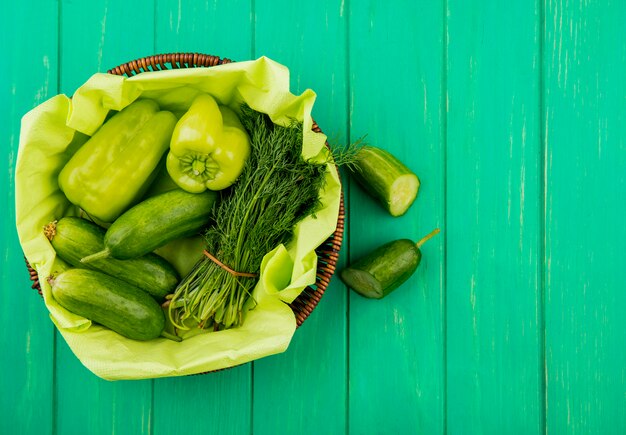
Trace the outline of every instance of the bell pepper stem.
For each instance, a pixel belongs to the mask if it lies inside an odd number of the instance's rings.
[[[82,263],[89,263],[93,261],[108,258],[111,256],[110,250],[107,248],[103,250],[87,256],[82,258],[80,261]]]

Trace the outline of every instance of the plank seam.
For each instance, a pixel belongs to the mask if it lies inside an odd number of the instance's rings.
[[[442,194],[443,198],[442,203],[443,222],[442,241],[443,248],[442,257],[442,262],[443,270],[441,274],[441,304],[443,336],[442,355],[443,371],[442,378],[443,404],[442,402],[443,412],[442,433],[447,435],[448,431],[448,340],[447,322],[448,320],[447,295],[447,244],[448,240],[447,235],[447,200],[448,196],[447,181],[447,155],[448,137],[447,133],[448,125],[448,15],[448,0],[443,0],[442,5],[443,20],[442,21],[442,64],[441,97],[443,101],[441,136],[442,136],[442,166],[443,190]]]
[[[156,54],[157,52],[157,26],[158,28],[157,13],[158,5],[157,0],[153,0],[153,48],[152,53]]]
[[[249,433],[252,435],[254,432],[254,375],[254,371],[255,363],[253,360],[250,364],[250,416]]]
[[[58,421],[58,403],[57,399],[58,395],[57,378],[57,333],[53,328],[53,335],[52,339],[53,345],[52,372],[52,423],[51,433],[54,435],[57,435],[58,431],[57,429]]]
[[[148,434],[153,435],[155,430],[155,415],[156,411],[155,406],[156,400],[156,396],[155,392],[156,388],[156,383],[155,379],[151,379],[150,386],[150,407],[148,415]],[[158,34],[158,19],[157,21],[158,13],[158,0],[153,0],[153,48],[152,53],[157,53],[158,44],[157,40]]]
[[[56,327],[53,326],[52,339],[52,403],[52,425],[51,432],[53,435],[57,435],[58,431],[58,376],[57,371],[58,349],[58,341]],[[56,90],[58,94],[61,90],[62,74],[62,51],[61,47],[62,43],[62,28],[63,24],[62,15],[62,1],[58,0],[57,7],[57,71]]]
[[[351,95],[352,91],[350,78],[351,74],[351,52],[350,48],[351,16],[351,7],[350,0],[345,0],[344,11],[346,17],[345,22],[345,48],[346,58],[345,62],[346,66],[345,75],[346,73],[346,134],[349,142],[352,142],[352,134],[351,130],[352,116],[351,108],[352,104],[352,100]],[[346,288],[345,297],[346,302],[345,321],[345,371],[345,433],[350,434],[350,302],[351,298],[350,290]],[[348,243],[345,243],[346,258],[350,260],[351,251],[350,247],[351,243],[351,227],[349,224],[350,206],[346,207],[346,218],[347,230],[345,233]],[[350,200],[351,184],[348,179],[346,186],[346,204],[350,205]]]
[[[539,299],[540,355],[541,399],[541,429],[543,435],[547,434],[547,370],[546,347],[546,248],[546,241],[547,187],[547,148],[546,125],[545,121],[546,111],[544,96],[545,92],[545,70],[544,59],[545,33],[546,1],[538,0],[539,6],[539,65],[539,125],[540,131],[539,138],[540,142],[539,147],[540,183],[540,229],[539,251],[540,258],[539,265],[540,295]]]
[[[256,58],[256,5],[255,0],[250,0],[250,9],[251,31],[251,49],[252,59]]]
[[[148,416],[148,435],[154,435],[154,425],[155,403],[155,380],[151,378],[150,387],[151,385],[150,404],[150,410]],[[155,44],[156,46],[156,39]],[[156,34],[156,29],[155,32]]]
[[[250,435],[254,433],[255,402],[254,375],[255,361],[252,361],[249,366],[249,373],[250,371],[249,382],[250,395],[249,406],[249,431]],[[252,59],[256,59],[256,4],[255,0],[250,0],[250,25],[251,29],[250,40],[250,53]]]

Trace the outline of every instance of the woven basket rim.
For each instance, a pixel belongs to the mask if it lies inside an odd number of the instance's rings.
[[[340,249],[342,245],[345,221],[345,205],[342,191],[340,201],[340,207],[335,232],[316,249],[318,260],[315,284],[306,287],[298,297],[289,305],[296,318],[296,327],[299,328],[315,309],[325,292],[336,269]],[[173,52],[169,53],[152,55],[139,58],[126,62],[108,70],[106,73],[128,77],[146,72],[171,69],[209,67],[235,62],[228,58],[194,52]],[[41,294],[41,288],[37,272],[25,258],[33,288]],[[320,128],[313,119],[313,131],[321,132]],[[341,175],[337,169],[338,178],[341,186]],[[326,146],[330,146],[327,141]]]

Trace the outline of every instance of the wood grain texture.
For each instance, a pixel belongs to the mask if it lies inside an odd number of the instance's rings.
[[[626,433],[626,291],[626,271],[623,248],[626,243],[626,127],[626,41],[623,36],[623,23],[626,16],[625,2],[547,1],[545,15],[545,70],[544,104],[546,155],[546,345],[547,367],[547,433],[589,434]]]
[[[0,342],[2,349],[0,360],[0,409],[4,410],[0,425],[1,434],[52,434],[54,417],[53,407],[54,371],[53,361],[54,343],[54,330],[40,296],[32,290],[15,226],[15,164],[17,156],[22,115],[57,92],[57,47],[58,21],[56,4],[44,1],[35,1],[28,4],[17,2],[4,3],[0,8],[0,23],[3,33],[0,37],[0,49],[5,57],[0,75],[0,196],[0,220],[0,289],[2,296],[0,307]],[[41,41],[30,37],[29,28],[37,28]]]
[[[87,3],[68,1],[62,1],[60,8],[60,91],[70,95],[95,72],[102,72],[121,63],[153,52],[154,1],[143,0],[133,3],[133,14],[128,13],[128,4],[118,0],[100,0]],[[57,332],[56,373],[56,433],[115,433],[150,434],[152,390],[152,380],[131,382],[108,382],[96,377],[82,366],[63,340]],[[129,35],[128,29],[142,29]]]
[[[195,435],[214,434],[235,435],[251,433],[251,390],[251,370],[250,363],[242,366],[215,373],[155,380],[154,395],[154,425],[153,434],[158,435]]]
[[[185,2],[173,0],[156,0],[156,14],[155,53],[178,52],[195,52],[229,58],[235,60],[247,60],[251,58],[253,42],[253,26],[251,18],[251,0],[236,0],[225,2],[215,1],[197,1]]]
[[[254,362],[253,433],[258,434],[295,434],[308,433],[331,434],[344,433],[346,426],[345,404],[347,395],[346,372],[346,290],[339,281],[333,280],[314,312],[296,332],[286,353]],[[298,94],[309,88],[319,94],[314,106],[313,116],[334,145],[345,142],[347,137],[346,28],[347,17],[343,1],[332,0],[309,3],[299,3],[286,0],[275,1],[255,0],[255,55],[265,55],[289,67],[292,92]]]
[[[349,258],[352,262],[389,240],[408,238],[416,241],[436,227],[443,226],[443,153],[442,120],[444,101],[442,92],[443,68],[443,2],[394,2],[394,7],[375,1],[350,3],[349,28],[350,108],[350,131],[352,141],[367,134],[366,141],[372,145],[388,150],[416,172],[423,182],[417,199],[405,216],[393,218],[358,186],[351,184],[349,207]],[[444,429],[444,409],[445,391],[443,309],[443,236],[424,244],[422,265],[409,281],[382,300],[368,300],[351,291],[349,303],[349,431],[354,434],[375,433],[441,433]]]
[[[130,5],[119,0],[97,0],[92,2],[27,0],[0,3],[1,49],[5,61],[0,69],[0,284],[4,299],[0,309],[0,406],[5,412],[0,422],[0,434],[68,434],[72,433],[165,434],[425,433],[626,434],[626,291],[626,268],[622,253],[626,240],[626,41],[623,37],[626,4],[613,0],[553,0],[509,3],[456,0],[382,2],[334,0],[304,3],[262,0],[141,0]],[[406,216],[393,219],[356,185],[344,177],[348,227],[338,269],[386,241],[404,236],[416,240],[437,226],[443,232],[424,246],[422,264],[409,282],[382,301],[367,300],[347,290],[336,276],[317,309],[297,332],[287,352],[219,373],[157,380],[105,382],[83,367],[53,327],[41,298],[31,289],[15,229],[14,180],[21,117],[31,108],[60,92],[70,95],[94,73],[139,57],[172,51],[207,53],[244,61],[265,55],[290,67],[293,92],[311,88],[319,94],[313,115],[334,143],[352,142],[365,135],[367,142],[393,152],[421,177],[419,197]]]
[[[246,365],[216,373],[180,378],[154,380],[154,435],[182,434],[187,435],[212,433],[233,434],[250,433],[252,417],[252,364]],[[219,2],[180,2],[159,0],[156,4],[155,52],[198,52],[247,61],[252,55],[252,26],[250,16],[251,3],[247,1]]]
[[[78,434],[82,433],[97,434],[151,434],[152,414],[151,400],[152,394],[152,380],[108,382],[95,376],[81,364],[59,333],[56,342],[56,388],[54,400],[55,405],[55,434]]]
[[[133,3],[131,13],[128,3],[118,0],[99,0],[86,3],[69,0],[61,0],[60,37],[60,52],[61,92],[71,96],[75,90],[96,72],[105,72],[110,68],[131,60],[154,53],[154,0],[141,0]]]
[[[447,46],[447,215],[447,406],[449,433],[541,433],[543,429],[542,388],[541,294],[540,263],[542,259],[540,205],[541,185],[539,116],[541,63],[540,54],[540,10],[537,2],[492,3],[448,0]]]

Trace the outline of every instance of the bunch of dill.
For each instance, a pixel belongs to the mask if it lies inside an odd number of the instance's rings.
[[[325,181],[326,163],[307,162],[302,158],[303,123],[294,121],[289,126],[280,126],[273,123],[268,116],[243,105],[239,118],[250,136],[251,150],[249,159],[239,179],[228,191],[224,192],[214,211],[213,222],[205,234],[206,250],[217,262],[207,256],[198,262],[193,269],[182,281],[173,294],[169,303],[169,317],[175,327],[188,330],[186,325],[190,320],[202,328],[227,329],[241,324],[243,308],[255,285],[263,256],[281,244],[285,244],[292,238],[294,227],[301,219],[313,213],[320,204],[319,195]]]

